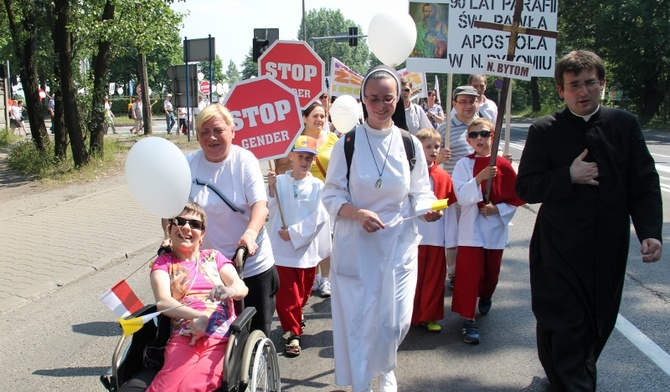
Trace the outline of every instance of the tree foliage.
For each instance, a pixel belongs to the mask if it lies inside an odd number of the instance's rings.
[[[314,49],[326,64],[326,76],[330,71],[330,62],[332,57],[335,57],[360,74],[365,74],[369,68],[370,53],[364,38],[358,39],[358,46],[353,47],[349,46],[347,42],[337,42],[333,39],[319,40],[314,42]],[[330,37],[344,34],[348,34],[349,27],[358,27],[359,34],[363,35],[365,34],[359,25],[348,19],[345,19],[340,10],[329,10],[323,8],[319,10],[311,10],[305,15],[306,23],[307,41],[310,42],[313,37]],[[304,37],[302,25],[298,29],[297,37]]]
[[[608,67],[608,86],[624,91],[624,101],[620,104],[636,113],[643,124],[652,120],[663,104],[669,108],[668,96],[670,89],[670,48],[667,44],[670,40],[670,0],[639,1],[635,0],[615,0],[607,2],[601,2],[593,0],[560,0],[559,5],[559,53],[580,48],[593,50],[604,59]],[[585,9],[592,17],[584,18]]]
[[[234,62],[231,60],[228,65],[228,67],[226,71],[226,77],[225,79],[227,83],[231,85],[241,80],[241,76],[240,72]]]
[[[102,99],[107,93],[110,74],[115,82],[139,79],[142,69],[138,65],[138,59],[147,58],[146,84],[162,91],[168,83],[166,71],[168,65],[181,62],[180,57],[178,27],[182,17],[169,8],[170,0],[4,0],[4,8],[0,16],[0,24],[13,32],[0,38],[0,54],[11,60],[12,72],[21,75],[34,142],[38,148],[45,148],[49,141],[42,116],[43,108],[37,95],[38,87],[49,87],[56,96],[56,114],[54,121],[56,157],[63,158],[69,144],[76,166],[87,164],[90,153],[101,153],[103,144],[102,136],[104,119]],[[89,151],[86,146],[87,139],[91,142]]]

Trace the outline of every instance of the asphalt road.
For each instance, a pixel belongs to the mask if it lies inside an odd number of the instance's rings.
[[[0,386],[7,391],[50,391],[54,390],[103,391],[97,376],[107,371],[111,363],[111,354],[120,334],[120,329],[113,314],[98,300],[98,296],[124,277],[145,302],[152,302],[146,267],[159,242],[158,236],[153,244],[140,248],[92,273],[88,274],[33,301],[2,313],[0,345],[3,353],[0,359]],[[545,391],[544,372],[536,356],[533,316],[531,312],[527,259],[528,245],[538,205],[529,205],[518,210],[510,230],[510,245],[505,252],[503,268],[491,311],[487,316],[478,317],[482,342],[477,347],[463,343],[460,336],[461,318],[450,312],[450,291],[445,298],[446,318],[441,321],[442,333],[430,333],[420,327],[413,327],[400,349],[396,373],[401,391]],[[651,265],[642,264],[639,255],[639,244],[633,235],[623,302],[620,313],[634,328],[619,326],[612,335],[599,361],[599,391],[669,391],[670,380],[670,330],[667,326],[670,309],[670,277],[668,273],[670,250],[666,249],[663,260]],[[283,389],[289,391],[330,391],[349,390],[334,385],[333,354],[329,299],[313,297],[306,308],[307,326],[302,342],[304,352],[296,358],[279,357]],[[661,174],[665,200],[670,190],[670,156],[669,139],[660,133],[648,133],[647,137]],[[528,124],[513,124],[511,151],[518,159]],[[281,352],[279,324],[275,318],[272,340]],[[118,189],[119,197],[126,197],[124,189]],[[96,258],[96,249],[91,249],[90,258]],[[36,245],[34,251],[49,254]],[[666,223],[666,244],[669,231]],[[108,213],[119,214],[118,209]]]

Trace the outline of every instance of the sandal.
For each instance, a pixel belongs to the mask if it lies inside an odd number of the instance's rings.
[[[287,337],[285,348],[285,355],[288,357],[295,357],[299,356],[301,352],[300,341],[300,336],[292,336],[288,338]]]

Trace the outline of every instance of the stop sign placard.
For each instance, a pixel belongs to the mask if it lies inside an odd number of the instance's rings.
[[[260,77],[267,75],[276,79],[294,91],[298,98],[302,109],[306,108],[313,102],[317,100],[321,93],[326,90],[325,81],[325,63],[307,43],[302,41],[278,41],[273,43],[258,60]]]
[[[208,95],[210,94],[210,82],[208,81],[201,81],[199,84],[199,89],[203,95]]]
[[[234,121],[235,136],[232,142],[250,151],[260,160],[269,160],[286,156],[304,127],[301,110],[296,94],[277,80],[268,76],[264,76],[239,82],[234,85],[225,99],[224,104],[232,114]]]

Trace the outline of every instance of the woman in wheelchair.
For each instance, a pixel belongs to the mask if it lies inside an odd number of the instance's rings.
[[[172,245],[172,252],[159,256],[151,266],[150,280],[158,310],[172,309],[163,313],[171,318],[170,338],[165,349],[165,362],[147,391],[211,391],[221,387],[224,361],[231,324],[236,317],[233,301],[243,299],[248,293],[247,287],[239,277],[232,262],[216,250],[201,250],[200,246],[206,225],[206,216],[201,206],[190,201],[178,216],[170,220],[167,227]]]

